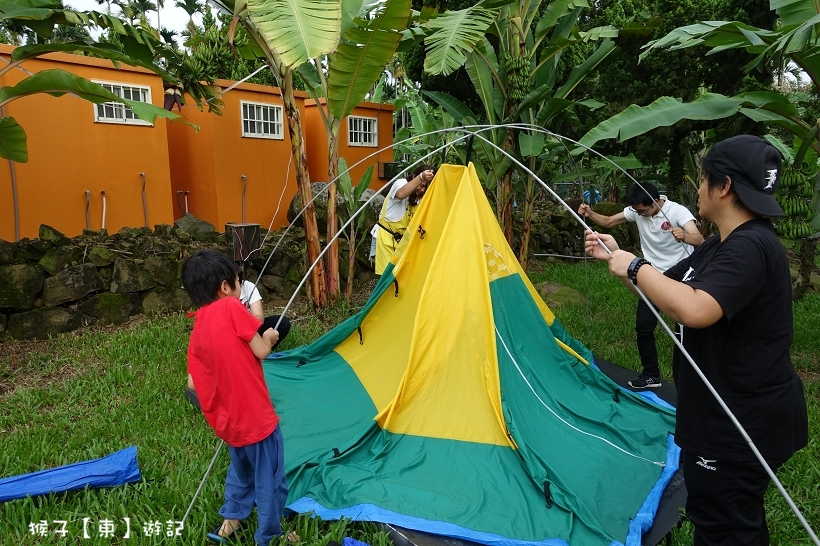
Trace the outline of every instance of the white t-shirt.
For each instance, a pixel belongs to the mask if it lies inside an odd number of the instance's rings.
[[[261,296],[258,290],[252,282],[246,280],[242,282],[239,299],[250,312],[250,305],[261,300]]]
[[[677,242],[671,232],[672,227],[681,227],[689,221],[694,221],[694,217],[688,209],[679,204],[670,201],[663,194],[659,198],[665,202],[661,211],[651,217],[638,215],[628,207],[624,209],[623,214],[628,221],[635,222],[639,230],[642,253],[647,260],[660,272],[664,272],[692,253],[693,246]]]
[[[407,210],[408,202],[409,197],[402,199],[396,199],[395,195],[398,190],[409,182],[405,179],[397,179],[388,192],[386,209],[385,210],[385,219],[389,222],[395,222],[401,220],[404,216]]]

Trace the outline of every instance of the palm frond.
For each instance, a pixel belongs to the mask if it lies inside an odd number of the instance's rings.
[[[449,11],[429,21],[426,26],[433,33],[425,39],[427,54],[424,65],[425,71],[432,74],[448,75],[464,65],[466,57],[483,38],[494,17],[495,12],[479,6],[474,6],[463,10]]]

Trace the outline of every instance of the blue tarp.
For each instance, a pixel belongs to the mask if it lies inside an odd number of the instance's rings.
[[[0,502],[31,496],[35,496],[58,492],[83,489],[87,486],[92,488],[116,486],[141,480],[141,476],[136,458],[137,450],[136,446],[131,446],[103,458],[81,462],[42,471],[0,479]]]

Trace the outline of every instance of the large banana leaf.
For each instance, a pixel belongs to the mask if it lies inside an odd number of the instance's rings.
[[[795,24],[800,24],[816,15],[820,12],[820,7],[815,0],[770,0],[770,9],[775,10],[781,20],[782,26],[789,26]]]
[[[0,119],[0,157],[22,163],[26,163],[28,158],[26,142],[26,135],[22,127],[16,121],[13,117],[4,117]]]
[[[427,27],[433,32],[426,39],[426,56],[424,64],[424,69],[426,73],[448,75],[464,65],[467,56],[483,39],[488,28],[493,21],[495,12],[477,5],[461,10],[448,11],[428,22]]]
[[[291,68],[296,67],[308,60],[318,58],[335,50],[340,40],[341,0],[248,0],[247,5],[250,18],[264,40],[278,55],[284,65]]]
[[[328,103],[332,113],[338,119],[345,117],[361,102],[375,82],[380,78],[385,66],[393,56],[401,39],[401,32],[405,28],[411,11],[410,0],[387,0],[380,4],[372,20],[357,19],[347,31],[330,61],[328,73]]]
[[[775,92],[753,92],[730,97],[711,93],[706,93],[694,101],[688,103],[669,97],[661,97],[646,107],[632,105],[622,112],[599,124],[583,136],[579,143],[590,147],[601,140],[613,138],[623,141],[648,132],[659,127],[670,126],[684,119],[695,120],[713,120],[726,118],[739,112],[748,116],[752,112],[760,114],[761,109],[776,114],[781,118],[790,119],[797,123],[793,116],[797,113],[794,105],[790,103],[781,95]]]
[[[151,104],[120,98],[97,84],[62,70],[45,70],[30,76],[14,86],[0,87],[0,107],[14,100],[34,94],[45,93],[58,97],[70,93],[94,103],[115,102],[126,104],[140,119],[153,123],[158,116],[190,124],[177,114]],[[25,134],[13,118],[0,118],[4,121],[0,125],[0,157],[20,162],[28,161],[25,149]]]
[[[731,49],[743,49],[757,56],[745,66],[745,70],[763,66],[771,59],[787,56],[806,72],[813,81],[817,82],[820,75],[820,42],[817,32],[817,27],[820,22],[819,8],[814,6],[814,2],[810,2],[813,11],[808,17],[795,24],[783,25],[777,30],[760,29],[738,22],[708,21],[677,28],[661,38],[649,43],[640,57],[641,60],[654,49],[667,48],[672,50],[698,46],[709,46],[708,55]]]
[[[561,88],[557,90],[554,96],[560,98],[566,98],[583,79],[593,70],[602,64],[616,48],[615,42],[607,39],[603,41],[596,51],[582,63],[573,68],[567,80]]]
[[[571,13],[577,8],[589,8],[588,0],[556,0],[548,6],[544,14],[540,19],[536,27],[535,34],[535,38],[538,42],[545,36],[548,31],[554,27],[561,18]]]
[[[481,42],[467,56],[465,68],[476,90],[484,105],[487,118],[490,123],[495,124],[499,116],[503,115],[503,112],[496,112],[493,101],[493,91],[494,81],[500,81],[499,72],[500,68],[496,56],[495,51],[485,36]]]
[[[430,91],[423,91],[423,94],[430,98],[444,108],[454,119],[457,123],[465,125],[474,124],[477,117],[467,106],[457,99],[446,93]]]

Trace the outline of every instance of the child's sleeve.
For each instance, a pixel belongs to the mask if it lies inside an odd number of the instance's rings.
[[[249,342],[257,332],[262,322],[251,314],[239,300],[235,298],[231,298],[226,307],[228,316],[234,327],[236,335],[245,342]]]

